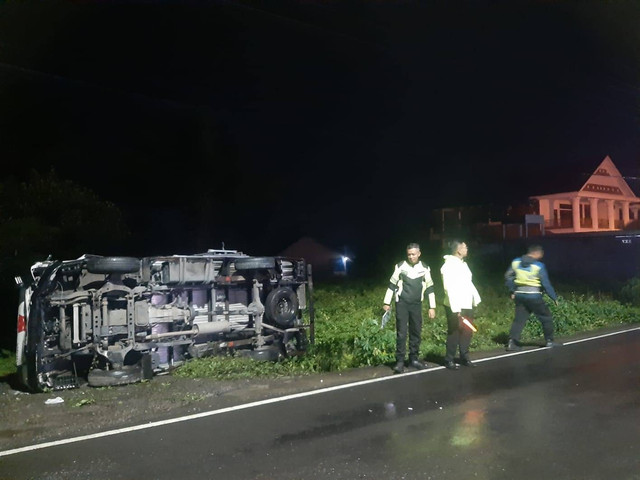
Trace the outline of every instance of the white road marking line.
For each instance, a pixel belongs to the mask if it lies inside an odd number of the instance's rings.
[[[0,451],[0,457],[52,447],[136,431],[217,415],[290,400],[319,394],[334,391],[396,379],[412,375],[416,375],[444,369],[445,367],[440,366],[411,372],[400,375],[392,375],[345,384],[267,399],[205,412],[185,416],[102,432],[32,445],[4,451]],[[547,350],[547,346],[540,348],[508,353],[474,360],[474,363],[485,362],[517,355],[527,354]],[[570,345],[640,330],[640,326],[628,329],[564,343],[562,345]]]
[[[564,342],[563,345],[570,345],[598,339],[602,338],[623,333],[627,333],[633,331],[640,330],[640,327],[634,327],[636,328],[632,328],[624,330],[596,336],[583,339],[575,340],[567,342]]]

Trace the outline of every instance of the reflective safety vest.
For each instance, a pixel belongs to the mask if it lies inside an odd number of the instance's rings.
[[[525,267],[521,266],[522,263],[520,259],[517,259],[512,262],[512,268],[515,273],[515,277],[514,282],[516,286],[522,286],[541,287],[541,281],[540,277],[541,265],[530,264]]]

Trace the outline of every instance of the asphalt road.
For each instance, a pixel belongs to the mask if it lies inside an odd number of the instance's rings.
[[[0,452],[0,479],[261,479],[463,479],[544,479],[639,479],[640,471],[640,328],[585,341],[579,341],[554,349],[541,348],[481,359],[478,368],[452,371],[437,368],[247,404],[176,420],[172,423],[160,422],[79,441],[18,452]]]

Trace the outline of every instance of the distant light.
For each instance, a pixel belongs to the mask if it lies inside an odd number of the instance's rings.
[[[346,269],[346,265],[348,261],[352,261],[351,260],[350,258],[346,256],[342,256],[342,260],[343,264],[345,267]]]

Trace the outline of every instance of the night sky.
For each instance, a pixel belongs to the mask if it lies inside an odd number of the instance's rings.
[[[147,251],[135,254],[192,253],[224,245],[254,254],[274,254],[304,235],[353,250],[390,244],[383,239],[396,236],[401,244],[426,238],[432,209],[445,206],[520,202],[533,195],[566,190],[567,174],[588,176],[608,154],[638,194],[640,186],[640,1],[279,1],[148,1],[116,2],[0,2],[0,141],[1,175],[25,178],[30,167],[44,172],[53,166],[58,175],[90,188],[120,206]]]

